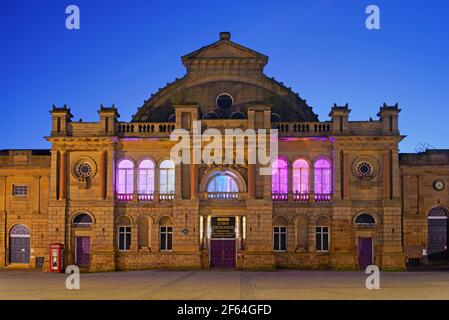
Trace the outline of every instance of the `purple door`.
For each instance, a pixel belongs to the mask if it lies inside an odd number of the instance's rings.
[[[359,237],[358,240],[358,253],[359,267],[361,270],[365,270],[367,266],[372,265],[373,261],[372,238],[367,238]]]
[[[236,268],[236,239],[230,240],[210,240],[210,260],[211,268]]]
[[[10,239],[10,263],[29,263],[30,261],[30,238],[28,237],[17,237],[11,236]]]
[[[75,260],[75,264],[80,267],[87,267],[89,263],[90,245],[90,238],[88,237],[76,237],[76,245]]]

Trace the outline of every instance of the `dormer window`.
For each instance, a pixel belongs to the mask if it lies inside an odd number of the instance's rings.
[[[230,116],[230,119],[246,119],[246,115],[244,113],[240,111],[235,111],[237,112],[233,112]]]
[[[217,96],[216,103],[217,107],[221,109],[229,109],[233,104],[233,100],[232,96],[227,93],[223,93]]]
[[[213,111],[208,111],[208,112],[204,114],[203,119],[207,119],[205,120],[210,119],[208,120],[214,119],[218,119],[218,115]]]
[[[281,117],[276,113],[271,113],[271,122],[281,122]]]

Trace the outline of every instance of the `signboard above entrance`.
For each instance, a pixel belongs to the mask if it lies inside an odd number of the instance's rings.
[[[211,217],[211,238],[219,239],[219,238],[223,239],[224,238],[228,239],[231,238],[235,238],[235,217]]]

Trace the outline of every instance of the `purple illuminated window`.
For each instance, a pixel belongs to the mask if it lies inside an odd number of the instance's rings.
[[[299,159],[294,162],[293,167],[293,193],[306,194],[309,192],[309,165],[307,161],[303,159]]]
[[[218,175],[211,180],[208,185],[207,191],[210,192],[238,192],[238,187],[234,179],[231,177],[227,175]]]
[[[314,167],[314,190],[315,194],[332,194],[331,173],[331,164],[329,160],[324,158],[321,158],[315,162]]]
[[[134,165],[132,161],[126,159],[119,162],[117,176],[117,193],[120,194],[133,194],[134,186]]]
[[[272,171],[272,193],[275,194],[287,194],[288,192],[288,166],[287,162],[283,159],[279,158],[273,162]]]
[[[140,162],[138,170],[138,192],[140,195],[147,194],[153,194],[154,192],[154,163],[150,160],[144,160]]]
[[[173,161],[171,160],[165,160],[160,164],[159,179],[160,194],[174,194],[175,190],[175,165]]]

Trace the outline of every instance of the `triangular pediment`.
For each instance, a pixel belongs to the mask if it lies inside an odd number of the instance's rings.
[[[228,32],[229,37],[225,36],[223,37],[221,32],[220,36],[220,40],[207,46],[186,55],[182,57],[182,61],[185,63],[192,60],[201,59],[258,59],[262,60],[266,63],[268,61],[268,57],[258,52],[231,41]]]
[[[213,47],[210,47],[198,53],[194,58],[255,58],[260,57],[249,49],[244,48],[237,46],[230,42],[222,42]]]

